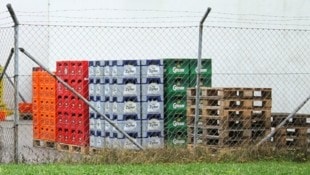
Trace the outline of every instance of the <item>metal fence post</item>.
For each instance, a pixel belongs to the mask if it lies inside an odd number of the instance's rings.
[[[14,49],[15,53],[14,58],[14,87],[15,85],[14,92],[14,127],[14,162],[17,163],[18,163],[18,122],[19,124],[18,101],[19,90],[18,88],[19,84],[18,77],[19,72],[18,68],[19,61],[18,63],[19,57],[19,23],[11,4],[7,4],[7,8],[13,20],[14,24]]]
[[[199,31],[199,35],[198,52],[197,66],[196,87],[196,99],[195,110],[194,127],[194,146],[196,146],[197,142],[198,129],[199,111],[200,101],[199,103],[200,95],[200,82],[201,60],[202,44],[203,26],[203,24],[204,22],[211,10],[211,8],[209,7],[203,17],[201,21],[200,20]]]

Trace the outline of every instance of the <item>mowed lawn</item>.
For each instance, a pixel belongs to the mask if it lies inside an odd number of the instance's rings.
[[[218,174],[237,175],[247,174],[251,175],[256,174],[264,175],[268,174],[273,175],[281,174],[296,175],[310,175],[310,162],[304,163],[291,162],[265,161],[260,162],[240,163],[203,163],[181,164],[144,164],[134,165],[130,164],[120,165],[101,165],[79,164],[44,164],[40,165],[22,164],[17,165],[13,164],[4,164],[0,165],[0,174],[9,175],[9,174],[28,175],[36,174],[41,175],[57,174],[70,175],[85,175],[114,174],[130,174],[134,175],[143,174],[162,174],[179,175],[184,174],[188,175],[209,174],[220,175]]]

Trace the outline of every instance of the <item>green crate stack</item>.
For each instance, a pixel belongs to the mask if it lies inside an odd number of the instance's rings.
[[[186,92],[189,85],[189,76],[190,72],[189,61],[188,59],[164,59],[164,94],[165,110],[164,108],[165,116],[165,136],[167,144],[173,146],[187,146],[187,134],[186,111]]]
[[[165,135],[166,141],[168,145],[177,146],[187,146],[187,137],[186,104],[186,92],[188,87],[195,87],[196,83],[197,67],[197,60],[193,59],[164,59],[164,84],[165,122]],[[202,86],[211,87],[212,82],[211,78],[212,74],[212,68],[211,59],[202,59],[201,66],[201,70],[200,83]]]
[[[202,59],[201,62],[200,85],[204,87],[211,87],[212,85],[212,63],[211,59]],[[192,58],[189,62],[190,69],[189,67],[190,71],[189,73],[192,74],[188,77],[190,77],[189,84],[190,87],[195,87],[196,85],[197,79],[196,81],[197,69],[197,60],[193,59]]]

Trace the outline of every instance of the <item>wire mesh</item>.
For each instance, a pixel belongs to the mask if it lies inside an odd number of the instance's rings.
[[[20,29],[20,46],[26,50],[45,66],[87,99],[96,108],[145,148],[180,147],[191,147],[193,143],[193,117],[196,102],[194,98],[196,82],[196,61],[198,48],[198,26],[162,27],[106,26],[77,26],[21,24]],[[199,145],[216,149],[241,147],[245,149],[251,148],[272,130],[309,95],[309,69],[310,61],[306,58],[310,53],[308,47],[310,39],[309,30],[205,26],[203,37],[201,81],[198,138]],[[102,116],[95,112],[41,69],[24,54],[20,54],[20,91],[28,103],[32,104],[31,119],[21,118],[19,141],[21,159],[25,161],[43,161],[60,159],[62,152],[86,154],[95,149],[108,147],[126,149],[137,149],[123,134],[113,128]],[[307,104],[269,140],[268,144],[275,148],[307,150],[309,137],[309,104]],[[13,28],[0,28],[1,41],[0,45],[1,65],[5,63],[13,44]],[[11,110],[13,105],[11,85],[4,78],[4,102]],[[6,135],[2,127],[2,139],[6,144],[11,138],[9,130]],[[13,74],[12,61],[6,73],[12,78]],[[11,146],[0,147],[12,150]],[[125,108],[134,108],[134,112]]]

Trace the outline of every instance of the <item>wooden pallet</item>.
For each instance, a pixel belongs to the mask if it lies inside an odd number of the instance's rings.
[[[209,107],[225,109],[247,109],[258,108],[256,109],[263,108],[261,109],[267,108],[265,109],[271,108],[271,99],[200,99],[199,102],[199,107],[201,108],[205,107]],[[191,108],[195,108],[196,106],[196,99],[194,98],[192,99],[188,98],[187,101],[187,107]]]
[[[89,150],[89,154],[90,154],[94,155],[99,154],[103,152],[104,148],[90,147]]]
[[[285,123],[284,127],[310,127],[310,115],[308,114],[297,114],[295,115]],[[278,125],[285,119],[289,116],[289,113],[272,113],[272,126],[275,127]]]
[[[89,148],[88,146],[84,146],[74,145],[61,143],[57,143],[56,146],[57,150],[59,151],[72,153],[87,154],[89,153]]]
[[[309,138],[305,137],[291,137],[281,136],[279,137],[275,137],[274,139],[274,143],[276,147],[280,147],[295,148],[309,148]]]
[[[310,134],[310,128],[306,127],[285,127],[278,129],[275,134],[275,137],[279,136],[294,137],[308,137]]]
[[[214,99],[218,98],[223,99],[271,99],[272,97],[272,93],[271,95],[272,89],[270,88],[245,88],[241,87],[223,88],[215,88],[205,87],[201,87],[200,90],[201,92],[200,97],[214,98]],[[196,88],[188,88],[187,93],[188,98],[192,98],[196,97]]]
[[[42,140],[34,139],[33,141],[33,145],[34,147],[47,148],[52,149],[56,149],[56,142],[54,141]]]

